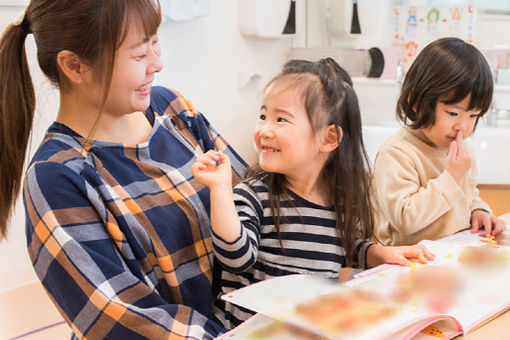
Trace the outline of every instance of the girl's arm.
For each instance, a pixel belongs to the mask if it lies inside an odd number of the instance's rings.
[[[229,157],[220,152],[210,151],[200,157],[192,167],[192,171],[195,177],[200,183],[209,187],[210,191],[210,216],[213,233],[212,237],[215,256],[225,269],[234,273],[244,272],[252,266],[256,261],[260,236],[259,231],[261,211],[258,200],[250,189],[243,187],[236,187],[238,191],[237,199],[234,201],[233,191],[231,181],[231,169]]]
[[[226,242],[234,242],[241,236],[241,226],[237,212],[233,200],[231,164],[228,156],[220,152],[213,151],[209,151],[195,161],[192,167],[192,171],[195,178],[202,184],[209,187],[211,204],[210,211],[211,225],[214,233]]]

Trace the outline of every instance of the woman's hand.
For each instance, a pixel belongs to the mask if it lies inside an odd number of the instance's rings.
[[[391,264],[396,264],[409,267],[410,263],[409,259],[415,259],[422,263],[426,263],[429,260],[433,260],[436,256],[428,251],[423,245],[401,246],[396,247],[379,245],[376,244],[371,246],[368,250],[367,257],[367,266],[370,268],[384,263]]]
[[[481,228],[485,229],[485,236],[495,235],[500,233],[506,228],[506,224],[503,220],[498,218],[491,214],[483,210],[474,210],[471,214],[471,227],[472,225],[471,233],[477,233]]]
[[[211,189],[226,188],[231,191],[232,185],[232,177],[230,161],[227,155],[221,152],[211,150],[198,158],[192,166],[192,173],[199,183],[209,187]]]

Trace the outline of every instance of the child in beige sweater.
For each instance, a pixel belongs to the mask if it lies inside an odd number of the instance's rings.
[[[424,239],[437,239],[470,227],[474,233],[483,228],[488,235],[500,233],[505,227],[505,222],[492,215],[490,208],[478,195],[476,176],[476,166],[472,149],[464,140],[473,132],[480,117],[488,111],[492,100],[493,84],[490,68],[482,54],[473,46],[457,38],[442,38],[426,46],[411,66],[404,81],[397,107],[397,117],[405,126],[381,146],[375,160],[373,173],[377,202],[377,212],[375,234],[385,245],[402,245],[413,244]]]

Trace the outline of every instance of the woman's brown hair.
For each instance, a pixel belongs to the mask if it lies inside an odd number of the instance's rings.
[[[69,50],[94,69],[94,74],[103,87],[102,103],[96,118],[97,122],[109,92],[116,52],[126,36],[129,26],[135,19],[139,19],[147,36],[151,36],[155,34],[161,22],[161,13],[159,0],[31,0],[20,23],[8,25],[0,39],[0,130],[3,134],[0,140],[0,239],[6,237],[9,219],[20,189],[24,162],[35,110],[35,93],[29,70],[24,44],[28,34],[33,34],[35,39],[39,66],[51,83],[62,91],[67,91],[70,85],[57,63],[57,56],[60,51]]]
[[[293,87],[300,90],[308,117],[314,131],[329,125],[334,125],[342,130],[343,135],[338,147],[331,154],[322,171],[321,176],[328,185],[328,196],[333,204],[336,216],[336,225],[342,245],[346,251],[346,265],[351,265],[353,259],[355,238],[367,240],[372,236],[374,222],[371,193],[370,168],[362,137],[361,116],[356,94],[353,89],[351,77],[331,57],[316,62],[291,60],[284,67],[282,73],[269,82],[265,91],[279,91]],[[256,166],[247,173],[261,179],[268,185],[270,207],[277,232],[280,237],[279,225],[286,220],[281,216],[279,203],[287,194],[287,183],[284,175],[276,173],[266,173]],[[280,238],[280,245],[283,246]]]

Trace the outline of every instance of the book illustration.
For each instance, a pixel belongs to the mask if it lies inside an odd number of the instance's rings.
[[[333,293],[322,295],[311,301],[298,304],[295,309],[297,314],[302,317],[313,325],[316,325],[325,330],[330,334],[357,334],[370,327],[396,315],[399,308],[393,301],[373,292],[356,289],[349,291],[345,291],[338,293]]]
[[[420,333],[434,337],[439,338],[445,338],[445,332],[444,334],[441,330],[441,326],[434,323],[425,327],[424,329],[420,331]],[[444,322],[444,320],[442,320],[437,323],[441,322]]]

